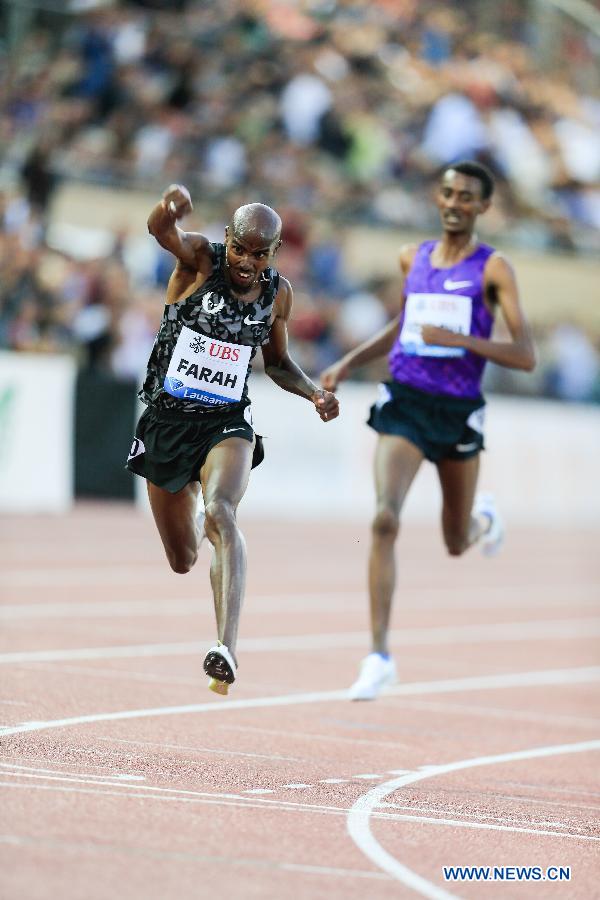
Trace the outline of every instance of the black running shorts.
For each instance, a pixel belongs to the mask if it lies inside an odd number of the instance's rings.
[[[200,480],[200,471],[211,449],[230,437],[238,437],[252,442],[255,438],[249,407],[234,410],[214,413],[201,418],[157,410],[149,405],[140,417],[126,466],[130,471],[144,477],[152,483],[174,494],[189,483]],[[264,457],[262,437],[257,434],[253,454],[252,469],[261,463]]]
[[[379,384],[379,398],[371,408],[367,424],[379,433],[404,437],[419,448],[427,459],[435,463],[445,459],[466,460],[476,455],[484,448],[483,417],[485,402],[483,398],[458,398],[446,395],[433,395],[394,381]]]

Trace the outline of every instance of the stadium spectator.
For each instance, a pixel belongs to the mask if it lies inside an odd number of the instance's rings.
[[[598,78],[593,46],[581,29],[565,24],[554,47],[553,67],[543,61],[524,3],[491,5],[484,16],[478,2],[418,4],[411,0],[374,0],[369,4],[335,1],[299,9],[251,0],[164,2],[160,0],[118,0],[81,13],[32,13],[33,28],[18,47],[0,46],[0,64],[10,76],[0,101],[1,183],[7,189],[0,216],[3,238],[16,235],[25,250],[43,244],[57,187],[68,179],[153,192],[168,181],[184,180],[210,209],[234,208],[252,198],[284,210],[286,223],[309,216],[311,223],[301,248],[285,241],[300,301],[294,340],[305,343],[300,358],[319,358],[321,366],[344,350],[341,322],[349,322],[356,296],[370,287],[352,283],[343,263],[344,230],[351,224],[429,231],[436,223],[435,209],[420,199],[437,166],[461,154],[475,155],[496,173],[498,188],[495,208],[482,225],[482,239],[542,250],[593,253],[600,249],[600,170]],[[108,309],[105,294],[92,303],[85,288],[74,300],[74,286],[88,283],[91,259],[72,254],[72,266],[45,250],[32,264],[53,271],[44,288],[46,302],[14,285],[13,264],[3,256],[0,268],[7,271],[0,313],[0,345],[12,347],[28,333],[28,346],[71,346],[84,362],[94,344],[81,338],[93,327],[105,334],[106,348],[97,359],[119,368],[119,318],[141,308],[144,293],[166,284],[169,261],[148,250],[139,236],[128,238],[115,265],[123,267],[129,286],[121,309]],[[327,298],[315,320],[308,295],[317,289]]]

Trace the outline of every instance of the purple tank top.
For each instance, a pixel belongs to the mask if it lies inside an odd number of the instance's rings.
[[[480,243],[473,254],[452,267],[440,269],[431,266],[430,257],[437,241],[426,241],[419,246],[414,262],[407,276],[404,290],[406,299],[397,338],[389,355],[389,369],[394,380],[426,392],[464,398],[477,398],[486,359],[461,348],[448,348],[425,345],[420,336],[420,327],[425,324],[442,326],[461,333],[489,339],[493,324],[493,317],[485,305],[483,277],[486,262],[495,251],[491,246]]]

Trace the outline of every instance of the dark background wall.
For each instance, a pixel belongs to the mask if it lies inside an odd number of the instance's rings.
[[[134,500],[134,476],[124,468],[128,452],[132,443],[137,411],[137,385],[132,381],[119,380],[108,374],[95,371],[82,371],[77,378],[75,405],[75,496]]]

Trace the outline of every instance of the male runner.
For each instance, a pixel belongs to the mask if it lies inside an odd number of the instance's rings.
[[[495,184],[487,168],[470,161],[449,165],[442,173],[436,197],[442,225],[441,239],[403,247],[399,255],[404,287],[401,312],[385,329],[353,350],[321,374],[322,385],[332,391],[354,369],[388,353],[391,380],[380,386],[379,398],[371,409],[368,424],[379,433],[375,456],[376,506],[369,563],[369,581],[372,651],[362,662],[359,678],[350,689],[351,700],[372,699],[396,679],[396,669],[388,647],[388,631],[395,581],[394,549],[404,500],[424,458],[436,464],[442,491],[442,529],[448,553],[458,557],[479,540],[486,555],[497,553],[503,538],[503,528],[491,495],[475,496],[483,438],[484,401],[479,387],[487,359],[503,366],[531,371],[535,364],[533,344],[521,306],[513,270],[505,258],[492,247],[480,242],[473,230],[477,217],[488,209]],[[490,340],[496,309],[500,310],[511,336],[508,341]]]
[[[218,642],[206,654],[204,669],[211,679],[208,687],[224,695],[235,679],[237,666],[235,648],[246,573],[245,543],[236,521],[236,511],[247,485],[251,468],[263,461],[262,440],[253,431],[247,384],[253,358],[260,346],[267,374],[283,389],[312,401],[323,422],[336,418],[340,409],[335,395],[314,385],[289,356],[287,326],[292,306],[292,287],[271,265],[281,242],[281,219],[273,209],[257,202],[237,208],[225,233],[225,244],[211,243],[203,234],[181,231],[176,222],[193,210],[190,195],[183,185],[171,184],[148,218],[148,229],[158,242],[177,258],[167,289],[166,304],[140,396],[147,406],[138,423],[127,467],[147,479],[150,506],[172,570],[187,574],[196,561],[203,532],[214,547],[210,576],[216,615]],[[200,489],[204,499],[204,511],[198,513],[196,507]]]

